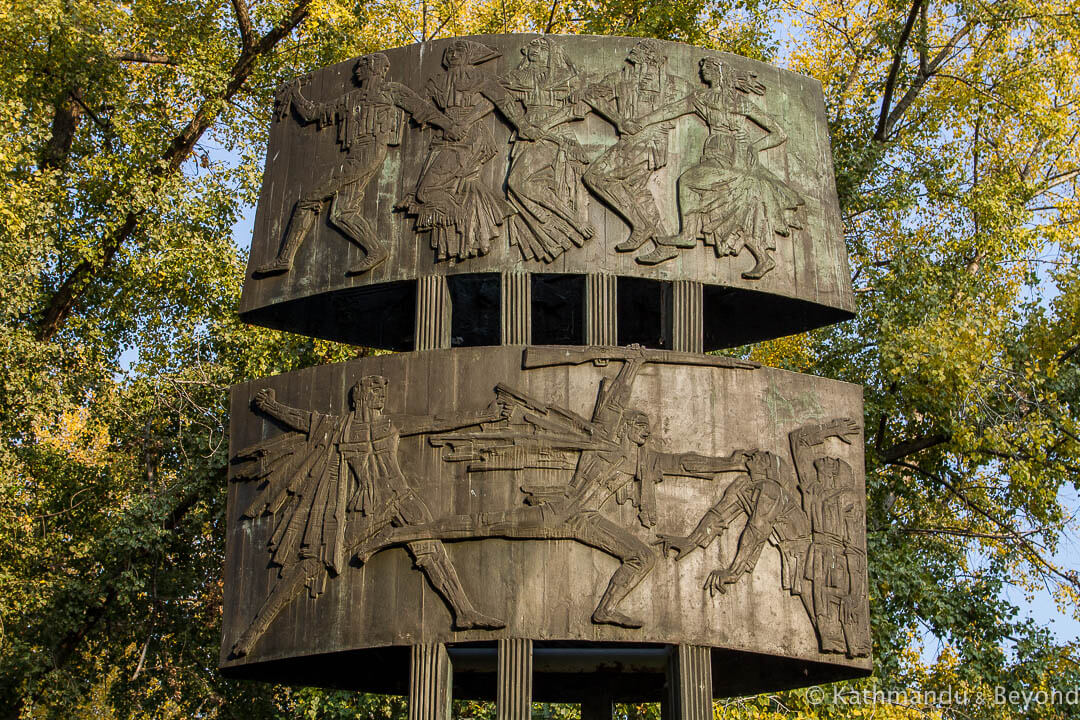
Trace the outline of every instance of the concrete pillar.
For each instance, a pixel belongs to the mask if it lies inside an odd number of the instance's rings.
[[[590,273],[586,275],[585,322],[586,345],[609,345],[613,346],[617,344],[616,279],[615,275]]]
[[[672,335],[672,349],[676,351],[699,353],[703,353],[703,319],[702,310],[703,286],[701,282],[677,280],[673,282]]]
[[[452,310],[448,286],[445,276],[434,275],[422,277],[417,280],[417,289],[415,335],[414,348],[416,351],[450,347],[451,319]]]
[[[533,643],[532,639],[512,638],[498,640],[498,661],[496,715],[497,720],[530,720],[531,716],[532,697]]]
[[[451,712],[452,666],[444,644],[440,643],[413,644],[411,651],[408,714],[409,720],[450,720]]]
[[[524,272],[502,272],[501,277],[501,344],[508,345],[529,344],[531,340],[532,305],[531,300],[531,276]]]
[[[672,648],[669,658],[667,673],[667,696],[662,707],[664,720],[712,720],[712,671],[710,649],[702,646],[680,644]]]

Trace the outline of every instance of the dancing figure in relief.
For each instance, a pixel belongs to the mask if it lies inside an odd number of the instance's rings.
[[[388,527],[431,523],[433,515],[405,477],[398,463],[398,445],[402,436],[440,432],[498,420],[506,414],[498,404],[478,415],[444,419],[427,416],[383,415],[388,381],[380,376],[365,376],[349,393],[352,411],[341,417],[290,407],[277,401],[273,389],[261,389],[254,398],[255,408],[289,428],[288,434],[241,451],[235,456],[243,465],[233,478],[240,481],[259,480],[263,485],[242,516],[251,519],[266,513],[274,515],[275,529],[268,543],[272,565],[280,566],[279,581],[232,649],[236,657],[248,654],[280,612],[306,587],[313,598],[324,592],[327,579],[341,574],[355,547],[365,538]],[[416,564],[451,609],[456,629],[504,627],[504,622],[475,610],[441,541],[422,538],[404,545]]]
[[[760,164],[760,152],[785,144],[788,136],[774,119],[751,102],[748,95],[764,95],[765,88],[752,73],[740,73],[718,59],[709,57],[700,62],[701,79],[708,86],[624,124],[625,131],[645,133],[653,126],[664,127],[673,120],[684,115],[695,115],[708,126],[709,132],[698,164],[682,173],[678,180],[678,199],[681,227],[677,235],[655,238],[657,248],[636,258],[642,264],[658,264],[676,257],[680,248],[694,248],[699,238],[713,248],[717,257],[737,256],[744,247],[754,258],[755,266],[741,275],[746,279],[760,279],[776,266],[771,252],[776,249],[776,235],[789,236],[792,230],[802,228],[797,213],[805,200],[787,184]],[[761,138],[751,140],[748,124],[766,132]]]
[[[616,250],[623,252],[636,250],[660,232],[661,218],[655,199],[647,187],[650,177],[668,163],[669,136],[674,124],[667,122],[650,123],[635,133],[627,133],[628,122],[662,109],[688,94],[691,87],[686,81],[666,72],[666,59],[660,42],[644,38],[629,51],[623,68],[606,76],[602,81],[589,87],[583,98],[597,113],[612,123],[620,134],[620,138],[599,157],[590,163],[582,179],[587,187],[605,202],[629,224],[631,231],[628,239],[616,245]]]
[[[535,128],[535,137],[529,139],[517,134],[510,157],[510,168],[507,180],[507,197],[517,213],[509,221],[510,245],[518,247],[523,258],[550,262],[573,246],[580,247],[596,233],[586,216],[587,203],[580,179],[589,161],[574,134],[571,124],[584,118],[590,108],[580,100],[583,82],[577,70],[567,58],[561,46],[546,37],[538,37],[529,42],[521,51],[524,57],[518,67],[502,78],[503,87],[524,107],[524,119]]]
[[[404,85],[384,79],[391,64],[385,55],[379,53],[361,57],[356,63],[353,75],[357,88],[328,103],[314,103],[304,97],[298,80],[289,85],[278,99],[279,117],[284,118],[292,108],[304,123],[317,122],[320,129],[332,125],[337,125],[337,140],[345,157],[314,187],[302,193],[289,219],[287,233],[275,258],[254,271],[258,277],[290,272],[297,251],[316,224],[323,208],[331,203],[329,221],[365,252],[364,260],[348,269],[348,274],[362,274],[382,263],[388,256],[388,252],[363,214],[361,205],[367,188],[384,163],[388,147],[401,144],[406,112],[417,122],[440,126],[447,132],[452,123],[449,118]]]
[[[478,66],[500,56],[499,51],[474,41],[456,40],[447,47],[443,56],[444,73],[427,81],[426,93],[431,102],[454,122],[450,129],[444,127],[432,140],[414,192],[397,205],[397,209],[416,217],[415,230],[419,233],[429,232],[437,260],[462,260],[487,254],[494,239],[500,236],[504,222],[515,210],[491,189],[481,175],[489,161],[497,155],[497,145],[485,118],[498,108],[524,138],[532,138],[531,127],[522,120],[522,113],[493,74]]]

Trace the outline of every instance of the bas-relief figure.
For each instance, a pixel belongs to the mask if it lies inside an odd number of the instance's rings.
[[[816,630],[822,653],[845,653],[850,657],[867,657],[870,652],[870,638],[865,609],[868,599],[866,555],[859,542],[865,523],[861,499],[862,488],[856,485],[853,470],[843,459],[821,455],[817,449],[831,436],[848,443],[859,436],[860,426],[846,417],[826,423],[807,425],[788,434],[795,469],[795,478],[783,458],[766,451],[755,451],[746,461],[747,474],[737,476],[688,536],[660,535],[663,552],[675,551],[678,561],[697,548],[705,549],[737,519],[745,516],[735,555],[726,568],[711,571],[703,587],[711,594],[721,593],[753,571],[767,541],[778,547],[781,559],[781,586],[800,598]]]
[[[385,159],[386,146],[402,142],[403,110],[436,130],[414,188],[395,208],[414,218],[414,232],[428,234],[437,261],[459,262],[486,254],[504,234],[524,259],[548,262],[590,240],[597,231],[587,220],[587,189],[629,225],[629,237],[614,247],[619,252],[636,251],[652,239],[657,246],[635,258],[643,265],[656,265],[677,257],[681,249],[695,247],[699,238],[720,257],[737,256],[745,247],[756,263],[741,277],[757,281],[775,267],[776,236],[787,237],[803,226],[798,216],[805,200],[784,181],[762,166],[758,154],[787,142],[782,126],[750,100],[767,91],[752,73],[739,72],[712,56],[700,61],[700,79],[708,87],[695,91],[687,80],[669,72],[661,43],[642,39],[627,53],[622,67],[593,82],[579,73],[560,43],[540,36],[523,47],[520,65],[500,78],[486,66],[502,53],[477,41],[455,40],[443,51],[443,72],[428,79],[422,98],[402,85],[384,80],[389,63],[381,53],[361,58],[356,67],[358,89],[329,104],[309,103],[295,84],[287,89],[282,107],[293,107],[303,122],[338,123],[338,138],[347,159],[315,188],[301,195],[276,258],[256,270],[258,277],[288,272],[295,254],[326,204],[331,203],[330,222],[366,251],[366,258],[349,273],[365,273],[388,256],[359,209],[364,190]],[[693,114],[710,129],[698,163],[678,178],[679,233],[663,236],[663,219],[647,183],[669,161],[669,138],[676,120]],[[496,111],[513,132],[505,189],[489,187],[481,175],[500,150],[486,118]],[[593,112],[610,122],[618,139],[597,157],[589,158],[573,133],[573,124]]]
[[[272,564],[281,567],[279,580],[233,648],[234,656],[248,654],[280,612],[307,587],[315,598],[350,560],[361,565],[384,548],[403,545],[450,608],[457,628],[501,628],[503,621],[479,613],[470,602],[442,543],[497,538],[574,541],[612,556],[620,563],[601,595],[591,618],[596,623],[640,628],[641,621],[619,610],[620,604],[670,549],[681,558],[697,547],[705,548],[739,516],[747,517],[735,556],[726,569],[711,573],[704,588],[713,594],[752,572],[767,540],[779,548],[782,560],[781,587],[800,597],[818,633],[822,651],[867,655],[865,555],[858,543],[863,521],[852,469],[841,459],[822,456],[815,450],[830,436],[846,440],[859,429],[847,419],[799,428],[789,435],[797,480],[777,454],[760,450],[736,450],[724,457],[662,452],[653,448],[650,416],[628,405],[634,379],[647,362],[662,362],[752,370],[756,364],[716,357],[628,348],[527,349],[522,367],[622,363],[615,376],[601,381],[593,414],[588,419],[500,384],[488,411],[445,418],[384,415],[387,381],[368,375],[350,391],[351,413],[339,417],[284,406],[266,388],[255,395],[254,407],[290,430],[286,435],[239,452],[236,459],[246,464],[234,478],[264,483],[243,515],[246,519],[272,513],[276,524],[268,546]],[[397,458],[400,437],[424,434],[431,446],[444,448],[444,462],[466,464],[466,473],[500,470],[519,473],[522,505],[507,510],[467,515],[434,516],[415,485],[404,477]],[[658,520],[655,486],[670,475],[716,481],[737,474],[689,536],[659,534],[651,542],[604,514],[608,501],[636,506],[640,526],[651,530]],[[566,471],[567,480],[554,483],[544,470]]]
[[[388,147],[401,144],[406,112],[417,122],[448,128],[454,124],[448,117],[421,98],[407,86],[384,79],[391,64],[386,56],[378,53],[362,57],[356,63],[353,76],[357,88],[328,103],[311,102],[303,96],[298,80],[290,84],[278,98],[279,118],[287,117],[291,108],[304,123],[317,122],[320,129],[333,125],[337,125],[337,141],[345,157],[313,187],[303,191],[291,214],[286,235],[275,258],[255,271],[260,276],[276,275],[291,270],[295,254],[316,224],[325,205],[331,203],[329,221],[365,252],[364,260],[348,270],[349,274],[363,274],[383,262],[389,254],[361,209],[364,194],[373,178],[382,169]]]
[[[690,85],[684,80],[667,72],[665,55],[659,41],[645,39],[635,44],[626,57],[624,66],[590,87],[584,98],[595,111],[613,124],[620,134],[618,141],[592,162],[583,177],[586,186],[612,208],[630,227],[629,238],[615,246],[618,252],[635,251],[660,232],[662,220],[655,199],[647,187],[650,176],[668,163],[669,135],[674,126],[668,122],[653,123],[636,133],[629,133],[628,123],[660,109],[689,93]]]
[[[274,515],[275,529],[268,544],[272,565],[280,567],[278,582],[232,650],[236,656],[246,655],[282,609],[307,587],[314,598],[324,590],[327,579],[341,573],[358,543],[392,524],[430,523],[433,518],[427,504],[404,475],[397,460],[400,437],[450,430],[499,419],[503,411],[499,408],[477,415],[446,419],[423,416],[383,415],[388,383],[382,376],[366,376],[349,391],[351,412],[340,417],[289,407],[277,401],[273,389],[259,390],[253,403],[257,410],[290,430],[283,436],[237,452],[236,459],[245,464],[235,475],[236,480],[258,480],[263,484],[242,517],[255,518],[266,512]],[[506,623],[475,610],[443,545],[438,540],[426,539],[405,544],[416,565],[452,609],[456,628],[502,628]]]
[[[657,264],[676,257],[680,248],[694,248],[699,237],[714,250],[717,257],[737,256],[744,246],[756,261],[754,267],[742,273],[744,279],[759,279],[776,266],[770,251],[775,250],[777,235],[785,236],[802,227],[796,215],[804,200],[782,180],[760,164],[758,153],[786,143],[787,135],[772,117],[752,104],[747,94],[765,94],[765,87],[749,73],[738,73],[717,58],[707,57],[700,61],[700,77],[707,87],[626,124],[627,131],[647,132],[646,128],[666,123],[684,115],[697,115],[709,128],[699,164],[682,173],[677,181],[681,229],[677,235],[655,238],[657,249],[636,258],[641,264]],[[766,132],[760,139],[750,140],[749,123]]]
[[[431,102],[453,120],[452,133],[444,130],[433,138],[414,192],[398,204],[398,209],[415,218],[415,230],[419,233],[430,233],[437,260],[463,260],[488,253],[494,240],[501,236],[503,223],[514,211],[510,204],[488,187],[480,176],[484,168],[498,153],[498,145],[484,119],[497,108],[517,128],[516,109],[496,76],[480,65],[501,56],[500,52],[479,42],[458,40],[447,46],[443,56],[444,73],[428,80],[425,92]],[[518,127],[519,132],[526,133],[526,127]]]
[[[502,83],[513,98],[523,105],[525,120],[535,128],[534,137],[526,138],[519,134],[514,140],[507,183],[507,197],[517,213],[509,219],[509,245],[518,247],[523,258],[550,262],[570,248],[580,247],[595,235],[595,229],[587,219],[587,203],[581,179],[589,160],[572,131],[572,123],[582,120],[590,109],[581,99],[584,80],[559,44],[546,37],[537,37],[522,49],[523,58],[518,67],[502,78]]]

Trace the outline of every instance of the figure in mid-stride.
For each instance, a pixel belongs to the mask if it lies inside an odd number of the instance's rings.
[[[695,248],[699,238],[713,248],[717,257],[737,256],[744,247],[754,258],[755,266],[741,274],[744,279],[760,279],[776,266],[771,252],[776,249],[776,235],[785,236],[802,226],[797,214],[805,200],[787,184],[760,164],[759,153],[786,143],[787,135],[773,118],[750,102],[749,95],[764,95],[765,87],[750,73],[740,73],[718,59],[707,57],[700,62],[701,80],[709,86],[625,124],[627,132],[645,132],[649,127],[665,123],[684,115],[697,115],[709,128],[699,163],[682,173],[678,180],[678,195],[681,229],[677,235],[655,237],[656,249],[637,257],[639,264],[655,265],[675,258],[683,248]],[[752,141],[748,132],[751,125],[765,132],[762,137]]]
[[[290,84],[279,99],[279,110],[283,118],[292,108],[304,123],[318,122],[319,128],[337,124],[337,140],[345,156],[316,186],[302,193],[291,215],[286,236],[275,258],[254,271],[257,277],[290,272],[297,251],[316,224],[323,208],[331,203],[329,222],[365,252],[365,258],[347,270],[348,274],[362,274],[382,263],[388,256],[388,252],[363,214],[361,206],[367,188],[384,163],[388,147],[401,144],[406,112],[417,122],[435,125],[452,134],[450,119],[406,86],[384,79],[391,64],[385,55],[378,53],[361,57],[356,64],[353,76],[357,88],[328,103],[313,103],[301,94],[298,81]]]

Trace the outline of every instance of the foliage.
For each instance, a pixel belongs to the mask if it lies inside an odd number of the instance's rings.
[[[1078,487],[1077,362],[1080,349],[1080,266],[1077,262],[1077,65],[1080,24],[1077,0],[983,2],[866,0],[432,0],[277,0],[94,2],[87,0],[13,0],[0,6],[0,164],[7,180],[0,189],[0,707],[0,717],[217,718],[401,718],[401,699],[227,682],[216,673],[229,384],[356,355],[364,351],[239,325],[233,314],[246,260],[230,228],[255,199],[273,90],[293,75],[381,47],[454,34],[531,30],[652,35],[775,60],[820,79],[824,85],[859,312],[853,323],[747,349],[769,363],[865,385],[876,679],[850,687],[963,688],[991,700],[996,686],[1023,691],[1076,688],[1078,649],[1019,616],[1002,591],[1047,586],[1075,613],[1079,579],[1054,554],[1072,518],[1063,498]],[[806,690],[718,704],[718,714],[738,718],[876,716],[1059,717],[1077,708],[979,703],[962,707],[815,703]],[[932,663],[918,650],[925,637],[940,639],[944,649]],[[658,718],[656,706],[621,707],[627,718]],[[490,706],[458,704],[461,716],[490,717]],[[562,719],[577,714],[573,706],[551,706],[538,714]]]

